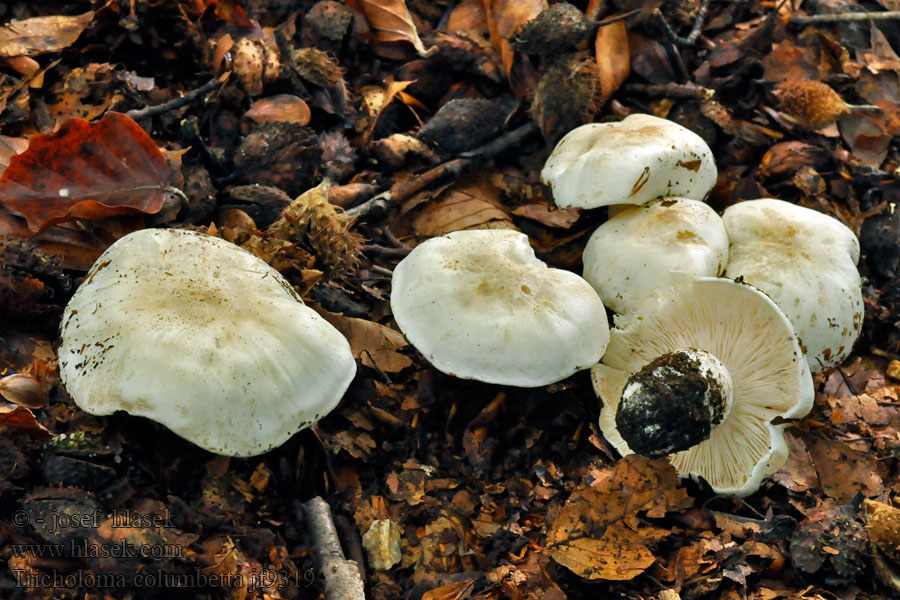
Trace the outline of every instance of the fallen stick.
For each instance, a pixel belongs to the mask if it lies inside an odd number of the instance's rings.
[[[176,109],[186,105],[192,102],[199,97],[220,87],[228,77],[220,79],[213,79],[200,87],[187,92],[181,96],[157,105],[148,106],[141,109],[134,109],[130,110],[125,113],[129,118],[136,120],[149,117]]]
[[[373,214],[381,214],[397,203],[406,199],[429,186],[449,178],[457,177],[469,168],[477,164],[480,160],[490,158],[516,146],[539,130],[533,122],[529,122],[524,125],[507,132],[494,140],[470,151],[462,153],[460,157],[441,164],[418,176],[397,185],[393,188],[379,194],[357,206],[346,210],[346,215],[357,218]]]
[[[329,505],[322,498],[318,496],[303,504],[298,503],[296,509],[304,524],[310,540],[313,552],[325,581],[325,596],[327,600],[365,600],[364,584],[361,575],[361,569],[356,561],[346,559],[339,541]]]
[[[885,11],[881,12],[854,12],[792,17],[788,20],[789,25],[827,24],[838,23],[845,23],[871,21],[895,20],[900,19],[900,11]]]

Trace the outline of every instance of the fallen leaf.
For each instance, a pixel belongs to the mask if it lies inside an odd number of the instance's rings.
[[[22,374],[12,374],[0,379],[0,396],[11,402],[27,408],[36,409],[42,408],[48,402],[47,393],[39,381],[32,377]]]
[[[617,21],[599,28],[595,42],[596,60],[599,69],[601,94],[599,104],[603,103],[611,97],[628,76],[630,72],[630,53],[627,29],[624,21]]]
[[[5,170],[9,163],[12,157],[26,150],[28,145],[28,139],[19,137],[11,137],[0,135],[0,171]]]
[[[361,90],[363,101],[367,113],[367,118],[368,124],[362,137],[362,142],[366,144],[371,137],[382,113],[400,92],[413,83],[413,81],[395,81],[391,75],[386,82],[386,87],[374,86],[364,86]]]
[[[316,305],[311,306],[343,334],[349,341],[354,357],[361,360],[363,365],[386,372],[397,372],[412,365],[412,359],[399,351],[409,345],[402,334],[390,328],[375,322],[327,311]]]
[[[419,35],[415,24],[404,0],[359,0],[359,4],[369,25],[374,31],[375,40],[383,42],[408,42],[412,44],[420,56],[426,57],[432,54],[437,48],[426,49]]]
[[[13,20],[0,28],[0,56],[8,57],[23,56],[35,56],[43,53],[59,51],[71,45],[80,35],[93,18],[94,12],[90,11],[80,15],[70,16],[56,16],[36,17],[23,20]]]
[[[548,8],[547,0],[478,0],[486,17],[492,41],[500,53],[504,70],[507,76],[511,74],[515,53],[510,44],[509,40],[518,29],[536,17],[544,10]]]
[[[472,181],[457,183],[440,194],[436,200],[429,202],[420,209],[413,222],[413,226],[418,236],[424,238],[439,236],[457,230],[481,228],[493,228],[516,229],[499,200],[499,190],[485,178]]]
[[[519,206],[512,210],[513,214],[527,219],[535,221],[545,226],[562,229],[568,229],[577,222],[580,217],[581,211],[575,208],[550,210],[550,207],[545,203],[538,204],[530,204]]]
[[[20,429],[39,440],[46,441],[52,438],[53,434],[37,421],[35,416],[30,409],[22,406],[2,406],[0,409],[0,426]]]
[[[429,590],[422,596],[422,600],[465,600],[470,598],[475,584],[475,580],[470,579],[463,581],[449,584]]]
[[[282,94],[255,101],[244,115],[258,123],[274,121],[289,122],[307,126],[311,117],[311,112],[306,102],[300,98],[289,94]]]
[[[874,456],[854,450],[842,442],[828,439],[812,432],[803,432],[802,438],[815,465],[822,488],[826,495],[842,503],[849,502],[859,491],[868,497],[876,496],[883,491],[883,480],[876,472],[876,462]]]
[[[0,202],[15,213],[24,217],[31,231],[36,232],[54,223],[79,219],[95,219],[133,213],[154,214],[162,208],[173,179],[169,166],[152,140],[136,122],[122,114],[108,113],[101,121],[93,123],[78,119],[67,120],[54,134],[32,136],[26,151],[12,158],[0,181]]]
[[[637,513],[644,511],[651,517],[662,517],[667,511],[687,508],[693,503],[685,490],[676,486],[677,478],[675,471],[664,459],[650,459],[636,455],[628,455],[604,475],[609,475],[593,486],[583,485],[572,494],[553,523],[547,539],[551,557],[585,579],[630,580],[646,570],[656,559],[647,544],[660,540],[671,533],[667,530],[641,524]]]

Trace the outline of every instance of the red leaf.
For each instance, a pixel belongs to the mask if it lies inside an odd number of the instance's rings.
[[[54,223],[79,219],[96,219],[125,214],[154,214],[162,208],[166,193],[171,191],[172,176],[166,161],[152,140],[137,123],[122,114],[109,113],[98,122],[92,123],[79,119],[66,120],[54,134],[31,136],[27,151],[13,157],[0,180],[0,203],[26,219],[30,231],[36,232]]]

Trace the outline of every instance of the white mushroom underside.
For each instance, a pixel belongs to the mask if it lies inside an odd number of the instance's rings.
[[[327,414],[337,403],[355,374],[356,366],[345,337],[303,303],[274,268],[226,241],[185,230],[141,230],[123,238],[100,257],[64,311],[59,354],[62,380],[79,407],[92,414],[105,415],[120,410],[157,421],[183,437],[211,451],[236,456],[253,456],[283,443],[288,437]]]
[[[789,322],[764,294],[724,279],[700,279],[680,295],[666,299],[657,311],[639,311],[640,318],[618,318],[603,363],[591,370],[595,388],[604,403],[599,424],[606,438],[623,454],[632,453],[615,429],[615,415],[624,385],[629,375],[660,355],[685,347],[699,348],[715,356],[727,367],[732,379],[734,392],[732,407],[727,417],[712,433],[709,439],[688,450],[671,455],[670,460],[680,474],[703,477],[718,493],[745,495],[756,490],[761,480],[779,468],[787,458],[787,448],[783,438],[783,427],[770,424],[775,417],[791,418],[802,417],[810,410],[814,396],[811,377]]]
[[[391,307],[396,321],[407,338],[437,369],[455,376],[499,384],[530,387],[553,383],[599,361],[608,341],[609,329],[605,311],[599,297],[586,281],[571,272],[549,268],[535,256],[525,234],[497,229],[456,232],[424,242],[395,268],[392,281]]]

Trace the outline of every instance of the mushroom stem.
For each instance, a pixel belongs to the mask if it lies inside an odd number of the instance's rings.
[[[617,429],[630,448],[637,454],[653,457],[663,456],[688,449],[707,439],[715,428],[725,420],[732,406],[733,384],[729,372],[720,360],[708,352],[692,348],[683,348],[660,356],[632,375],[625,385],[616,416]]]

